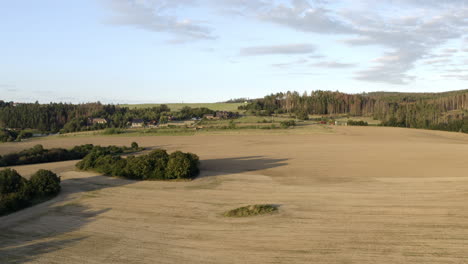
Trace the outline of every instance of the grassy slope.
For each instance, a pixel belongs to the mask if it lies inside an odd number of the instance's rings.
[[[209,109],[217,111],[238,111],[238,107],[244,104],[240,103],[168,103],[170,104],[165,104],[173,111],[178,111],[184,107],[187,106],[194,108],[203,107],[209,108]],[[132,109],[148,108],[158,106],[161,104],[125,104],[121,106],[128,107]]]

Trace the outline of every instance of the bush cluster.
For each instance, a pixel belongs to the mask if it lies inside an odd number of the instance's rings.
[[[5,166],[10,166],[41,163],[62,161],[80,159],[84,157],[94,149],[105,151],[110,154],[118,154],[141,150],[134,141],[131,148],[125,147],[109,146],[107,147],[95,146],[91,144],[87,144],[73,147],[72,149],[55,148],[49,149],[44,149],[42,145],[37,145],[29,149],[24,150],[20,152],[8,154],[4,156],[0,156],[0,167]]]
[[[16,140],[18,135],[18,133],[16,131],[4,129],[0,129],[0,142],[11,142]]]
[[[243,217],[260,215],[272,213],[278,211],[278,206],[269,204],[259,204],[255,205],[251,205],[238,208],[225,212],[223,215],[227,217]]]
[[[40,170],[31,176],[30,180],[25,179],[14,170],[10,169],[6,169],[1,171],[0,172],[0,216],[3,215],[14,212],[44,200],[55,196],[59,193],[61,188],[60,183],[60,178],[53,172],[46,170]]]
[[[368,126],[368,123],[364,121],[358,121],[348,120],[347,123],[348,126]]]
[[[199,160],[198,156],[192,153],[185,153],[177,151],[169,155],[166,150],[160,149],[155,150],[146,155],[136,156],[130,156],[127,158],[116,156],[111,153],[97,149],[95,149],[88,154],[84,159],[76,164],[76,167],[82,170],[93,170],[111,176],[117,176],[137,180],[161,180],[184,179],[193,179],[199,172]]]
[[[284,121],[280,122],[280,126],[283,128],[287,128],[295,126],[296,124],[294,120],[287,120],[289,121]]]

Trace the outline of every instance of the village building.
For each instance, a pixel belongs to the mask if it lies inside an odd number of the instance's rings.
[[[103,118],[89,118],[87,119],[87,123],[88,125],[101,124],[106,124],[108,123],[107,119]]]
[[[139,128],[144,127],[144,120],[140,119],[133,119],[131,123],[131,127],[134,128]]]
[[[147,125],[149,128],[156,128],[158,126],[158,122],[154,120],[150,121],[149,121]]]

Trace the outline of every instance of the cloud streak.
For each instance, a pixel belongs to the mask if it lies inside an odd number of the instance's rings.
[[[240,54],[242,56],[250,56],[271,55],[287,55],[302,54],[306,54],[315,53],[316,49],[315,45],[309,44],[289,44],[287,45],[260,46],[248,47],[241,49]]]

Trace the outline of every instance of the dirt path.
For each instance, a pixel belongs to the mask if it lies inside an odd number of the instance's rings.
[[[63,178],[63,192],[54,200],[0,219],[0,263],[468,263],[468,164],[466,160],[468,149],[468,137],[462,134],[408,129],[342,127],[332,134],[273,136],[148,137],[135,138],[111,137],[88,138],[86,142],[67,139],[59,142],[44,140],[44,146],[68,146],[85,143],[115,144],[120,145],[136,141],[143,146],[163,146],[171,150],[179,149],[201,155],[203,174],[193,182],[136,182],[73,171],[73,162],[35,165],[16,167],[21,173],[29,174],[40,168],[55,169]],[[241,206],[256,203],[271,203],[280,205],[280,212],[276,215],[239,219],[231,219],[220,216],[224,211]],[[9,144],[8,149],[22,149],[28,144]]]

